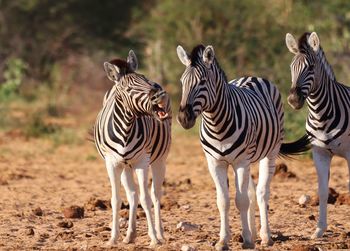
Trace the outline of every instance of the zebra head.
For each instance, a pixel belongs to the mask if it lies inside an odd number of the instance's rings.
[[[115,59],[104,63],[104,68],[108,78],[115,83],[118,97],[119,97],[123,100],[124,108],[137,117],[139,116],[148,115],[154,116],[157,120],[162,121],[169,117],[171,113],[170,108],[170,104],[168,94],[162,89],[160,85],[147,79],[143,74],[136,73],[138,66],[138,61],[134,52],[130,49],[127,60]]]
[[[291,34],[287,33],[286,36],[286,43],[288,50],[295,55],[290,66],[291,72],[292,83],[288,98],[288,102],[293,109],[300,109],[304,104],[306,99],[309,95],[311,90],[315,88],[315,73],[317,69],[317,54],[320,48],[320,44],[319,39],[316,33],[312,32],[313,33],[306,33],[302,35],[297,43],[295,39]]]
[[[182,86],[182,96],[177,119],[184,129],[189,129],[194,126],[196,118],[203,112],[211,108],[214,102],[215,88],[215,80],[213,72],[213,67],[215,60],[214,48],[211,46],[204,47],[203,45],[199,45],[193,49],[190,57],[181,46],[177,46],[177,54],[180,60],[186,67],[186,68],[181,78]]]

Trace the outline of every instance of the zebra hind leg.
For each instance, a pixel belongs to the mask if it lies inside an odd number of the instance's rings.
[[[113,157],[107,156],[106,159],[106,166],[111,185],[111,190],[112,198],[111,196],[112,214],[112,226],[111,237],[108,243],[108,245],[113,246],[117,244],[117,242],[119,234],[119,210],[121,205],[120,188],[120,178],[122,170],[123,170],[121,165],[120,167],[115,161]]]
[[[327,229],[327,206],[329,183],[328,185],[329,179],[330,163],[332,158],[331,154],[325,149],[319,148],[314,146],[312,150],[313,153],[313,157],[318,177],[318,183],[319,205],[319,217],[316,229],[314,233],[311,237],[313,239],[320,238]]]
[[[131,243],[135,241],[136,235],[136,213],[138,202],[138,196],[135,188],[135,184],[133,176],[133,171],[131,167],[130,166],[126,166],[122,174],[121,178],[122,184],[125,190],[127,197],[129,205],[129,216],[128,227],[127,231],[126,236],[123,240],[124,243]]]
[[[164,239],[163,228],[161,218],[161,212],[160,208],[161,208],[162,186],[164,180],[166,168],[165,163],[164,161],[159,161],[155,163],[152,163],[151,167],[152,173],[152,181],[151,196],[154,208],[155,220],[155,226],[158,240],[162,241],[163,243]]]
[[[161,244],[161,242],[157,239],[151,212],[151,199],[148,190],[148,177],[149,165],[149,161],[142,161],[142,160],[136,165],[135,166],[135,170],[137,177],[140,190],[140,199],[141,205],[144,211],[145,211],[148,227],[148,234],[151,240],[150,247],[155,247],[159,244]]]
[[[260,216],[261,227],[260,231],[261,245],[264,246],[270,246],[274,243],[272,239],[268,221],[268,204],[270,193],[270,184],[275,171],[275,163],[276,155],[272,154],[264,158],[259,162],[259,178],[257,188],[257,199],[259,208]]]
[[[348,166],[349,175],[348,184],[348,190],[350,194],[350,152],[349,152],[346,157],[347,162]]]
[[[253,223],[249,220],[250,216],[248,213],[248,210],[250,206],[249,196],[248,195],[248,191],[250,175],[250,168],[249,163],[243,162],[245,163],[239,163],[235,168],[236,194],[236,205],[240,213],[241,222],[242,226],[242,234],[243,240],[242,249],[252,249],[256,246],[253,240],[253,235],[250,223]]]

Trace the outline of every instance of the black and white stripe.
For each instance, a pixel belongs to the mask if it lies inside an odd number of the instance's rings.
[[[317,228],[312,237],[315,238],[321,237],[327,226],[326,213],[327,209],[328,187],[329,173],[330,163],[332,156],[337,155],[346,158],[349,165],[350,161],[350,88],[338,82],[331,67],[326,58],[317,35],[314,31],[313,33],[304,33],[297,42],[291,34],[286,34],[286,43],[289,50],[295,55],[292,61],[291,65],[292,85],[288,99],[289,104],[294,108],[298,109],[302,107],[306,100],[309,112],[306,123],[306,131],[311,141],[313,153],[313,157],[318,175],[318,179],[320,203],[320,215]]]
[[[259,179],[257,190],[258,201],[261,218],[261,229],[260,233],[263,244],[270,245],[272,241],[267,218],[267,205],[269,194],[269,185],[275,169],[275,160],[280,152],[286,154],[301,152],[307,149],[305,138],[291,144],[282,144],[283,136],[283,109],[280,94],[275,85],[267,80],[256,77],[246,77],[233,80],[228,82],[225,74],[219,65],[214,55],[214,51],[212,46],[199,45],[193,49],[191,56],[187,54],[180,45],[178,49],[178,56],[186,68],[181,78],[182,86],[182,98],[178,116],[178,120],[183,127],[187,129],[194,126],[196,118],[201,114],[202,118],[200,133],[200,140],[208,161],[208,166],[216,185],[221,221],[220,241],[218,243],[218,249],[225,248],[229,237],[229,228],[227,222],[228,192],[226,185],[227,173],[220,170],[227,169],[228,164],[232,164],[236,173],[236,203],[241,215],[244,242],[243,247],[254,247],[255,236],[254,217],[254,209],[250,209],[248,220],[245,216],[248,210],[247,183],[249,179],[249,164],[260,160]]]
[[[136,191],[133,173],[136,173],[140,190],[140,201],[146,215],[148,226],[148,233],[151,240],[151,245],[159,244],[164,237],[160,214],[161,187],[164,180],[165,170],[165,162],[169,151],[171,140],[171,114],[169,97],[159,85],[149,80],[144,76],[136,72],[138,65],[136,55],[131,50],[126,61],[119,59],[104,63],[104,67],[108,77],[115,85],[105,95],[102,109],[97,117],[94,129],[94,137],[96,146],[100,155],[104,158],[112,189],[112,197],[111,201],[113,213],[113,217],[111,238],[109,243],[112,245],[116,244],[119,233],[119,211],[121,203],[120,192],[120,181],[125,189],[130,207],[129,216],[129,224],[126,236],[123,241],[127,243],[134,241],[136,234],[136,210],[138,203],[138,196]],[[152,191],[151,198],[148,192],[148,172],[150,167],[152,174]],[[155,226],[151,214],[151,199],[153,201],[155,216]]]

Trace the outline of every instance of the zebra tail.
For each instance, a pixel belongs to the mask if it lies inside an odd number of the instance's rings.
[[[290,157],[294,155],[300,155],[306,152],[311,149],[311,138],[308,136],[310,135],[305,134],[299,139],[293,142],[287,143],[282,143],[279,154],[280,157]]]

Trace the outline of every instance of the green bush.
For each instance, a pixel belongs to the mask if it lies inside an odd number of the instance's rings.
[[[9,59],[6,65],[6,69],[4,72],[4,76],[5,82],[3,82],[0,86],[0,101],[6,101],[12,99],[18,92],[19,86],[22,84],[25,71],[27,67],[27,66],[24,61],[18,58]]]

